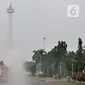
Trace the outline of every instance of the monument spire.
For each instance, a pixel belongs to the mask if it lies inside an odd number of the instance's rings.
[[[12,9],[12,2],[10,1],[9,9]]]
[[[11,0],[9,6],[7,10],[8,15],[9,25],[7,26],[9,26],[8,30],[9,34],[8,32],[8,39],[9,37],[8,42],[9,40],[8,44],[10,45],[8,45],[10,49],[13,49],[13,15],[15,11],[12,6],[12,3]]]
[[[7,10],[8,13],[14,13],[14,10],[12,6],[12,2],[10,0],[9,8]]]

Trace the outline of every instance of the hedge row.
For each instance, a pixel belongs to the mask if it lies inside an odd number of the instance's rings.
[[[75,80],[79,81],[81,84],[81,81],[85,82],[85,73],[75,73],[72,75],[72,79]]]

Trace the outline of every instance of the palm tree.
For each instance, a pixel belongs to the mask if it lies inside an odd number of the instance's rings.
[[[32,57],[33,61],[37,62],[36,63],[36,67],[37,66],[36,68],[38,72],[38,70],[42,71],[43,63],[44,58],[45,60],[45,56],[44,56],[46,53],[46,51],[42,49],[38,50],[34,50],[33,53],[34,53]]]

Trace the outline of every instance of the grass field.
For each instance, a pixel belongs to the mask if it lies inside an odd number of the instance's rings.
[[[69,83],[67,82],[63,85],[85,85],[85,84],[75,83],[71,82]]]
[[[55,78],[55,80],[51,78],[47,77],[48,78],[40,78],[41,81],[49,81],[47,82],[51,81],[49,82],[55,82],[60,85],[85,85],[85,83],[81,83],[69,82],[57,80]]]
[[[55,78],[55,80],[52,78],[47,77],[45,78],[40,78],[41,81],[48,81],[55,82],[56,80]]]

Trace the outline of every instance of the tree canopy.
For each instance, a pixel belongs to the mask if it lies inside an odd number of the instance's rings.
[[[68,51],[67,49],[68,45],[67,45],[66,41],[58,41],[57,45],[52,48],[49,52],[46,52],[43,50],[42,49],[33,51],[34,54],[33,54],[32,58],[36,63],[41,61],[42,63],[42,67],[45,67],[47,71],[49,68],[49,72],[52,72],[53,68],[54,65],[54,72],[58,72],[60,68],[59,65],[60,67],[60,62],[62,62],[62,66],[63,64],[62,69],[62,70],[67,69],[68,72],[72,72],[72,63],[73,65],[73,71],[76,72],[82,72],[80,71],[84,70],[85,66],[85,48],[83,48],[83,42],[81,38],[79,36],[78,41],[78,50],[77,48],[76,52],[72,51]]]

